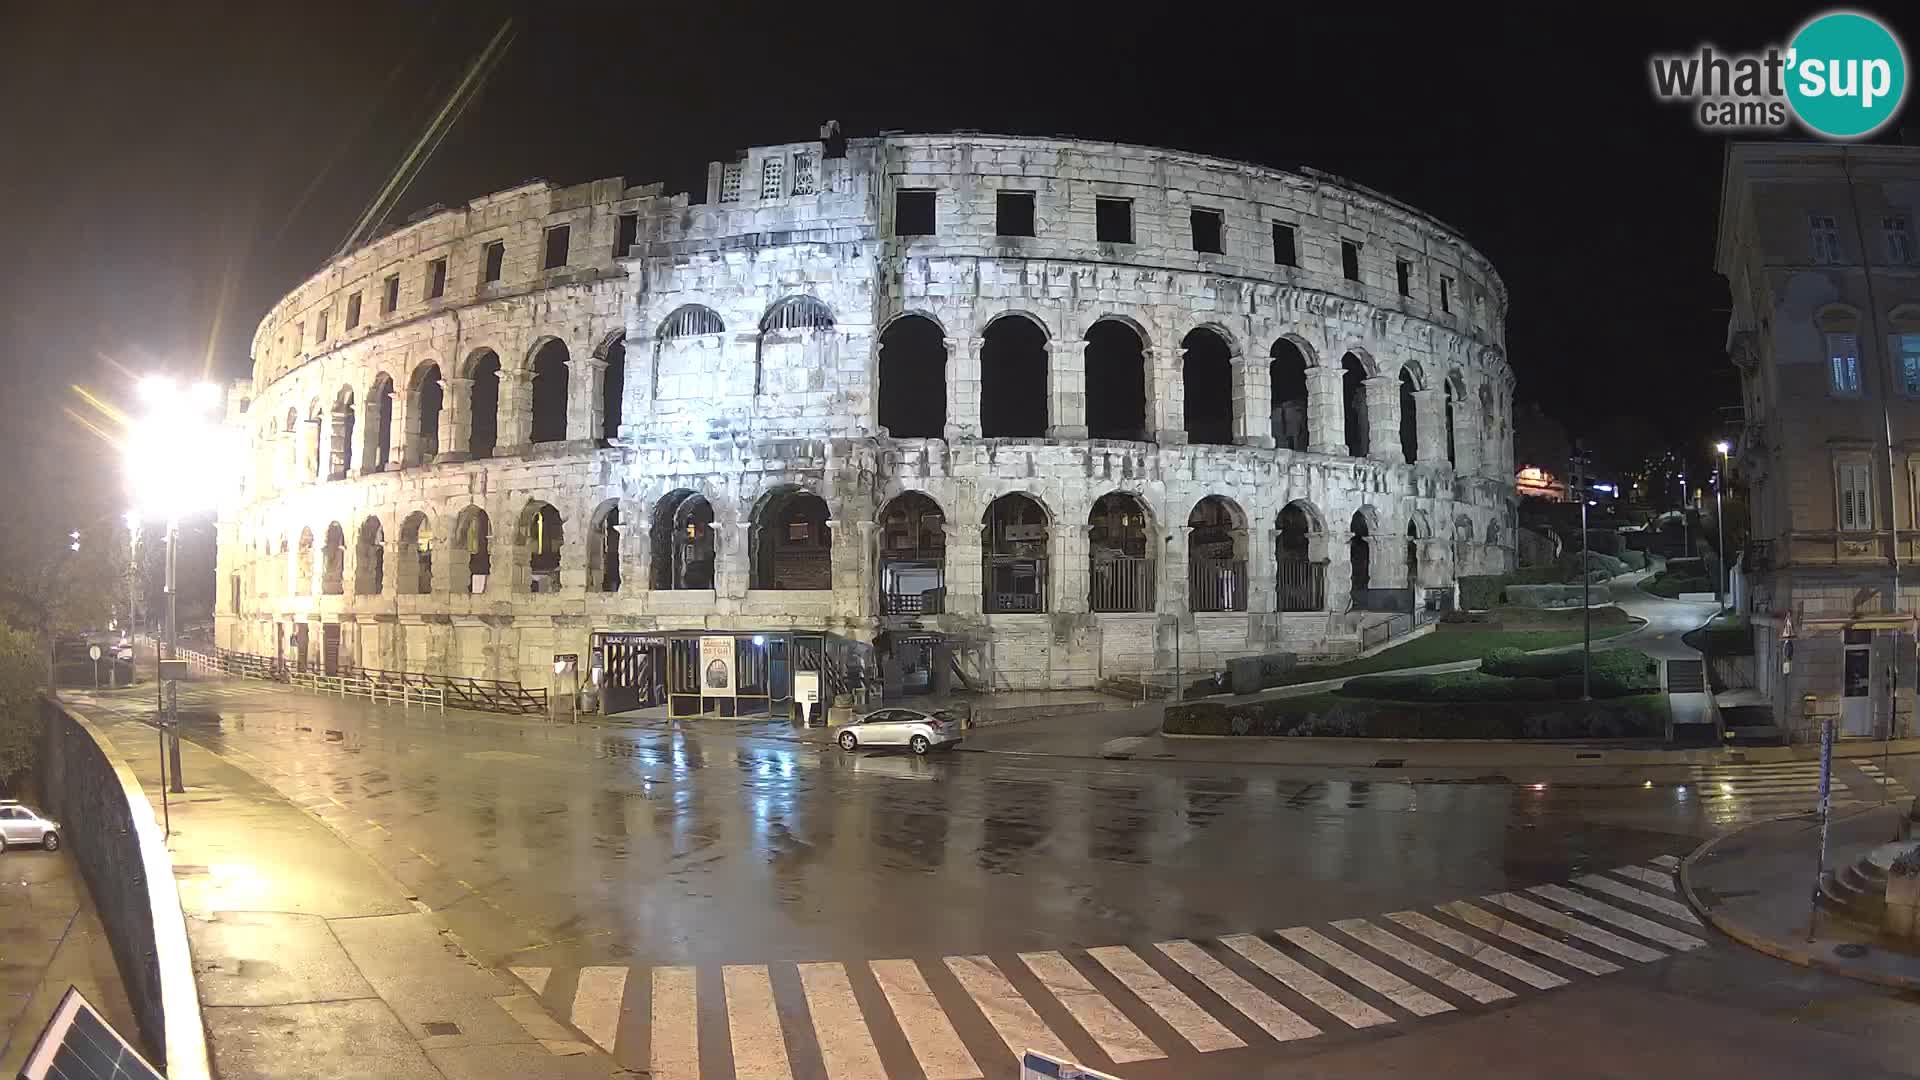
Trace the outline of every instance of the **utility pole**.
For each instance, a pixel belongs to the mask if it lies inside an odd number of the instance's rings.
[[[1587,519],[1588,491],[1587,468],[1591,465],[1592,453],[1585,449],[1582,441],[1576,440],[1570,459],[1572,467],[1572,479],[1580,507],[1581,553],[1580,566],[1583,594],[1582,688],[1581,701],[1590,701],[1591,629],[1590,574]]]
[[[177,659],[177,598],[176,557],[179,538],[178,518],[170,514],[167,519],[164,587],[166,599],[165,626],[165,653],[168,659]],[[168,766],[171,773],[170,790],[175,794],[185,793],[181,771],[181,753],[178,729],[177,685],[168,703],[167,716],[168,738]]]

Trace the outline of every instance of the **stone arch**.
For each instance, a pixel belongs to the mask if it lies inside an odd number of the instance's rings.
[[[439,426],[444,403],[444,386],[441,369],[436,361],[428,359],[417,366],[409,377],[408,418],[403,466],[431,465],[439,455]]]
[[[293,593],[299,596],[309,595],[312,589],[314,578],[315,538],[312,528],[308,526],[302,528],[299,538],[297,550],[297,562],[294,567],[295,579]]]
[[[330,424],[320,398],[316,397],[309,403],[308,420],[311,426],[311,435],[308,448],[310,454],[312,477],[316,480],[324,479],[327,475],[328,456],[326,440],[330,430]]]
[[[1419,389],[1414,373],[1418,368],[1403,364],[1398,374],[1398,389],[1399,411],[1398,421],[1399,437],[1403,458],[1409,464],[1419,461],[1418,436],[1418,405],[1415,395]]]
[[[400,545],[395,569],[396,593],[403,595],[425,595],[433,592],[433,560],[435,536],[432,520],[426,512],[416,510],[405,517],[401,523],[399,537]]]
[[[384,471],[390,463],[394,397],[394,380],[389,373],[382,371],[375,375],[368,392],[365,407],[365,434],[361,455],[361,474],[370,474]]]
[[[603,501],[590,515],[586,545],[587,570],[586,589],[591,592],[616,593],[621,589],[623,531],[626,527],[620,502],[617,498]]]
[[[1857,333],[1862,323],[1862,313],[1857,307],[1843,303],[1829,303],[1819,308],[1814,312],[1812,320],[1816,329],[1825,332]]]
[[[678,399],[694,393],[711,397],[716,391],[715,379],[704,377],[691,379],[697,385],[689,387],[689,374],[706,371],[711,367],[697,354],[700,349],[724,346],[725,324],[717,312],[701,303],[687,303],[673,309],[658,325],[652,343],[653,360],[647,396],[652,400]],[[725,390],[724,380],[717,388]]]
[[[285,425],[284,430],[287,434],[291,434],[296,431],[298,422],[298,412],[296,407],[290,406],[285,415]]]
[[[355,395],[352,387],[343,385],[336,394],[331,412],[331,435],[327,476],[331,480],[343,480],[348,476],[352,458],[352,443],[356,420]]]
[[[1343,356],[1340,364],[1345,433],[1345,446],[1349,455],[1355,457],[1365,457],[1370,450],[1369,421],[1366,380],[1374,374],[1365,355],[1349,349]]]
[[[981,383],[980,396],[982,434],[987,437],[1044,438],[1048,422],[1049,340],[1044,323],[1030,313],[1014,311],[1000,313],[983,327],[979,358]]]
[[[1091,323],[1085,335],[1086,413],[1090,438],[1149,442],[1152,437],[1148,405],[1149,337],[1136,321],[1123,315],[1105,315]]]
[[[498,354],[490,348],[480,348],[471,353],[463,366],[463,378],[470,380],[468,422],[468,452],[473,459],[492,456],[498,444],[500,411],[501,365]]]
[[[1465,400],[1465,380],[1458,368],[1450,371],[1443,381],[1444,398],[1443,403],[1447,461],[1450,466],[1457,464],[1458,427],[1460,420],[1457,404]]]
[[[718,313],[711,308],[701,304],[689,303],[677,307],[662,320],[656,332],[656,341],[666,342],[689,337],[724,334],[725,330],[724,322]]]
[[[1276,553],[1278,562],[1276,579],[1277,609],[1283,612],[1318,611],[1326,609],[1326,571],[1329,561],[1329,536],[1324,517],[1318,508],[1308,500],[1296,499],[1286,504],[1276,517]]]
[[[991,501],[981,519],[981,545],[983,556],[983,610],[988,614],[1045,612],[1048,608],[1048,573],[1051,515],[1042,500],[1023,492],[1010,492]]]
[[[711,590],[715,583],[715,550],[714,510],[706,496],[689,489],[677,489],[661,497],[652,508],[649,552],[651,588],[658,590]]]
[[[1247,562],[1249,536],[1245,511],[1234,500],[1216,493],[1196,501],[1187,518],[1187,559],[1189,610],[1200,612],[1246,611],[1248,585]]]
[[[894,496],[880,510],[876,518],[880,530],[879,547],[880,610],[882,615],[936,615],[945,612],[945,513],[938,503],[924,492],[906,491]]]
[[[1358,605],[1364,592],[1371,588],[1372,541],[1377,534],[1374,521],[1370,521],[1365,507],[1354,513],[1349,522],[1348,552],[1351,569],[1351,588],[1354,599],[1349,608]]]
[[[1490,547],[1498,547],[1502,545],[1502,529],[1498,517],[1491,517],[1488,522],[1485,534],[1485,543]]]
[[[1230,337],[1215,325],[1202,325],[1191,330],[1181,341],[1181,373],[1184,407],[1183,423],[1189,444],[1231,445],[1233,441],[1233,402],[1234,396],[1233,359],[1237,351]]]
[[[530,351],[527,362],[531,375],[531,402],[528,441],[533,444],[561,442],[567,438],[569,403],[569,352],[565,343],[556,337],[544,337]]]
[[[946,383],[947,350],[945,333],[938,322],[929,316],[909,311],[889,321],[879,337],[877,364],[877,422],[893,438],[940,438],[945,435],[947,390]]]
[[[1455,517],[1453,524],[1453,540],[1469,543],[1473,541],[1475,533],[1471,517],[1463,512]]]
[[[1271,393],[1271,424],[1275,445],[1280,448],[1301,451],[1319,443],[1320,439],[1311,416],[1308,371],[1318,365],[1318,360],[1310,346],[1296,335],[1287,334],[1277,338],[1269,350],[1268,376]]]
[[[386,582],[385,565],[386,542],[384,525],[377,515],[369,515],[362,523],[357,533],[354,560],[355,596],[377,596],[384,592]]]
[[[491,575],[491,525],[489,515],[478,506],[468,505],[456,515],[451,551],[454,593],[484,594]]]
[[[802,294],[782,298],[769,307],[760,320],[755,352],[752,392],[756,397],[771,390],[788,388],[796,378],[810,378],[810,372],[817,368],[833,366],[831,348],[835,323],[831,309],[816,297]]]
[[[1432,539],[1432,530],[1423,511],[1415,510],[1409,516],[1405,539],[1405,554],[1407,585],[1411,588],[1418,588],[1421,583],[1420,567],[1422,562],[1421,554],[1422,546],[1421,541]]]
[[[1099,613],[1150,612],[1155,609],[1155,557],[1161,540],[1150,509],[1137,492],[1111,491],[1095,500],[1088,517],[1088,558],[1089,610]]]
[[[515,548],[523,556],[515,572],[515,592],[542,593],[558,592],[561,588],[564,545],[564,523],[557,509],[552,504],[534,498],[528,501],[520,513],[515,530]]]
[[[344,576],[346,545],[344,530],[338,521],[329,523],[325,530],[322,552],[322,595],[342,595],[344,591]]]
[[[611,443],[617,440],[624,420],[624,387],[626,372],[626,355],[624,331],[613,331],[593,354],[605,364],[600,373],[601,387],[598,437],[604,443]]]
[[[826,501],[814,492],[797,485],[783,485],[767,491],[756,502],[749,524],[750,589],[829,590],[832,586],[830,510]]]

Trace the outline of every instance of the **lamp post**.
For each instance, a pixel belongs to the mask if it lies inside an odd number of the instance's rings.
[[[1581,701],[1590,701],[1591,611],[1590,594],[1590,570],[1588,551],[1587,507],[1589,492],[1585,471],[1592,461],[1591,452],[1586,450],[1582,442],[1577,441],[1570,456],[1573,487],[1579,500],[1581,529],[1581,570],[1583,589],[1582,691]]]
[[[1717,547],[1716,598],[1719,607],[1724,610],[1725,606],[1728,566],[1726,560],[1725,534],[1722,491],[1724,487],[1730,444],[1723,439],[1714,445],[1720,456],[1720,467],[1715,476],[1716,520],[1718,534]]]

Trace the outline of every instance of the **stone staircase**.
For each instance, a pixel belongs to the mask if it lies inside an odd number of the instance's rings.
[[[1890,866],[1896,857],[1916,846],[1912,840],[1882,844],[1849,864],[1827,870],[1820,879],[1819,898],[1822,907],[1835,915],[1876,931],[1881,927],[1884,918],[1886,886]]]

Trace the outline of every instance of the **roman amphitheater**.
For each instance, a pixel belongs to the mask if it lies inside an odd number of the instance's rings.
[[[1457,576],[1513,565],[1512,375],[1504,351],[1505,286],[1485,258],[1437,219],[1342,179],[1134,145],[965,133],[845,139],[829,124],[819,141],[753,148],[709,167],[703,199],[609,179],[564,188],[538,181],[425,214],[332,261],[266,313],[253,340],[253,376],[230,390],[227,418],[250,434],[251,466],[220,520],[218,645],[308,668],[359,668],[502,680],[565,694],[581,681],[587,708],[779,716],[818,690],[1087,689],[1116,678],[1214,670],[1236,655],[1348,653],[1405,631],[1445,601]]]

